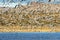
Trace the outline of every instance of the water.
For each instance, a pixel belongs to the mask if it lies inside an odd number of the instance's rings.
[[[52,4],[50,3],[55,4],[60,4],[60,0],[56,0],[52,2],[48,2],[48,0],[12,0],[14,1],[11,0],[10,2],[7,0],[2,1],[4,0],[0,0],[0,7],[16,7],[14,6],[18,5],[19,1],[21,5],[26,5],[32,2],[32,1],[39,2],[48,3]]]
[[[33,2],[31,1],[40,2],[49,3],[51,3],[47,1],[49,0],[12,0],[14,1],[11,0],[10,3],[14,2],[13,3],[19,2],[22,3],[26,2],[24,3]],[[60,0],[55,0],[53,1],[52,2],[52,3],[56,3],[56,4],[60,3]],[[7,0],[3,0],[5,1],[1,0],[0,1],[2,3],[6,3],[10,1]]]
[[[19,33],[14,33],[10,32],[12,33],[0,33],[0,40],[60,40],[60,33],[55,33],[51,32],[53,33],[43,32],[44,33],[40,32],[32,32],[30,33],[26,32],[28,33],[23,32]]]

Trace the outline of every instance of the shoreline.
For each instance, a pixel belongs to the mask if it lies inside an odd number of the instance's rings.
[[[28,29],[21,27],[17,26],[13,26],[7,27],[0,26],[0,32],[60,32],[60,28],[58,27],[56,27],[53,31],[52,28],[46,27],[39,27],[38,29],[38,26],[35,30],[35,28],[29,29],[28,27]]]

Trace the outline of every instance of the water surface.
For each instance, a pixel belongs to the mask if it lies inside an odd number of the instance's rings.
[[[12,33],[0,33],[0,40],[60,40],[60,33],[52,33],[42,32],[44,33],[40,32],[33,32],[29,33],[31,32],[27,33],[29,32],[25,33],[25,32],[16,33],[10,32]]]
[[[18,3],[22,4],[20,5],[26,5],[34,1],[37,2],[41,2],[49,4],[60,4],[60,0],[56,0],[51,2],[48,2],[48,0],[15,0],[11,1],[13,0],[10,1],[6,0],[2,1],[4,0],[0,0],[0,7],[14,7],[19,4]]]

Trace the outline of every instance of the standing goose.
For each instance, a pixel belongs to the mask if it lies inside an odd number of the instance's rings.
[[[51,0],[47,1],[50,2],[51,2]]]
[[[50,0],[47,2],[54,2],[56,0]]]

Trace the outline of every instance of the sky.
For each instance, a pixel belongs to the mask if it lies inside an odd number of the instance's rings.
[[[31,0],[20,0],[22,1],[18,0],[19,1],[16,0],[12,0],[15,2],[12,2],[8,3],[7,0],[3,1],[4,0],[0,0],[0,7],[6,6],[7,8],[7,6],[10,7],[14,7],[19,4],[17,3],[20,2],[21,5],[25,5],[31,2],[33,1]],[[46,3],[51,3],[56,4],[60,4],[60,0],[56,0],[51,2],[48,2],[48,0],[32,0],[35,1]]]

